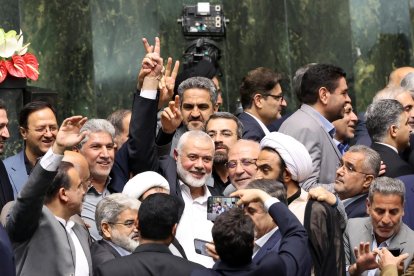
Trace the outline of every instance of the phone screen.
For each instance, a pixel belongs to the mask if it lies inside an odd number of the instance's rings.
[[[236,203],[238,202],[239,198],[237,197],[212,196],[211,196],[209,198],[208,196],[207,211],[207,219],[211,221],[213,221],[222,213],[231,209],[231,208],[238,207]]]
[[[209,256],[206,250],[206,246],[205,245],[209,242],[199,239],[194,239],[194,242],[195,252],[202,255]]]

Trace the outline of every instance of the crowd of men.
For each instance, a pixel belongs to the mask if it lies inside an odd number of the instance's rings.
[[[303,275],[414,275],[414,142],[411,137],[414,120],[414,67],[401,67],[392,72],[387,86],[376,94],[366,111],[358,116],[354,113],[344,70],[331,64],[308,64],[296,71],[292,86],[301,106],[293,113],[281,115],[288,103],[281,86],[282,75],[268,68],[256,68],[247,73],[240,84],[240,96],[243,112],[237,115],[218,111],[221,101],[217,71],[211,63],[204,61],[179,73],[179,63],[168,57],[165,68],[160,52],[160,42],[157,37],[153,46],[143,39],[146,52],[138,78],[137,90],[133,97],[132,110],[118,110],[105,119],[90,119],[77,115],[67,118],[59,125],[54,107],[45,102],[30,102],[23,107],[19,116],[19,129],[25,145],[20,152],[0,162],[0,275]],[[237,207],[221,212],[213,222],[206,217],[210,196],[238,197]],[[0,154],[9,138],[7,107],[0,102]],[[195,248],[195,242],[202,242],[202,248]]]

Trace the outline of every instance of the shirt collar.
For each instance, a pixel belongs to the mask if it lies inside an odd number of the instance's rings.
[[[68,232],[72,229],[75,224],[75,222],[71,220],[65,221],[64,219],[57,216],[54,217],[65,227],[65,228]]]
[[[105,184],[103,192],[101,193],[98,192],[93,185],[91,185],[86,193],[94,193],[98,195],[107,195],[109,193],[108,186],[111,180],[111,178],[109,175],[108,177]]]
[[[179,180],[180,188],[183,194],[184,192],[188,198],[190,198],[194,201],[199,202],[197,203],[203,204],[207,202],[208,201],[208,197],[211,196],[209,190],[206,185],[204,185],[202,186],[204,190],[204,195],[199,197],[195,199],[192,199],[192,198],[191,192],[189,187],[181,180]]]
[[[334,125],[330,122],[321,114],[315,109],[311,106],[304,104],[303,105],[309,108],[305,109],[307,110],[315,116],[319,120],[322,125],[322,126],[330,135],[333,138],[335,134],[335,129]]]
[[[251,114],[245,111],[245,113],[249,115],[250,116],[255,119],[262,129],[264,131],[265,135],[269,134],[270,132],[267,127],[262,123],[264,122],[261,122],[258,118]]]
[[[260,248],[262,248],[269,239],[278,229],[278,227],[276,226],[270,231],[261,237],[259,239],[255,240],[255,245],[259,247]]]

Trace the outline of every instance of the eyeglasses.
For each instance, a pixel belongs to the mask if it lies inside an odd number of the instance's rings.
[[[277,95],[276,95],[267,94],[263,96],[267,96],[271,97],[277,101],[282,101],[284,100],[284,96],[283,94]]]
[[[108,222],[108,224],[117,225],[117,224],[119,225],[123,225],[128,228],[132,228],[137,225],[137,224],[136,220],[128,220],[124,222]]]
[[[366,175],[369,175],[369,173],[366,173],[358,171],[353,167],[354,166],[349,164],[343,163],[342,161],[340,162],[339,162],[337,167],[339,168],[337,169],[344,168],[346,173],[358,173]]]
[[[225,163],[225,165],[228,169],[232,169],[236,168],[238,163],[240,162],[241,166],[245,168],[253,165],[256,166],[256,163],[257,159],[245,158],[243,158],[239,160],[231,160]]]
[[[45,126],[33,129],[27,128],[28,129],[36,132],[40,134],[45,134],[43,133],[52,132],[50,133],[58,131],[58,126],[53,126],[53,125],[51,126]]]

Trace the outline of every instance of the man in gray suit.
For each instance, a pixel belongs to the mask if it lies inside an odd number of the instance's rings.
[[[354,218],[349,220],[344,236],[344,247],[346,256],[347,270],[350,275],[379,275],[378,264],[376,260],[376,253],[371,250],[378,248],[387,247],[390,251],[398,254],[409,253],[409,257],[404,260],[404,271],[412,260],[414,251],[414,232],[406,225],[401,221],[404,211],[405,186],[400,180],[384,177],[379,177],[374,180],[370,187],[367,203],[367,211],[370,217],[364,218]]]
[[[14,247],[17,275],[92,275],[92,265],[89,247],[90,238],[87,229],[69,219],[72,216],[80,213],[85,190],[89,177],[86,160],[79,154],[76,164],[62,161],[64,150],[77,144],[83,139],[84,135],[79,132],[86,119],[80,116],[75,116],[64,120],[53,145],[35,167],[12,209],[6,224],[6,229]]]
[[[306,147],[311,156],[313,165],[313,171],[310,177],[299,185],[306,191],[315,186],[322,186],[332,192],[336,174],[337,165],[340,161],[341,155],[333,139],[335,129],[332,122],[344,116],[344,108],[347,103],[351,102],[345,77],[346,73],[340,68],[333,65],[323,64],[318,64],[310,67],[303,76],[299,95],[299,99],[302,104],[300,108],[285,121],[280,127],[279,132],[292,136]]]

